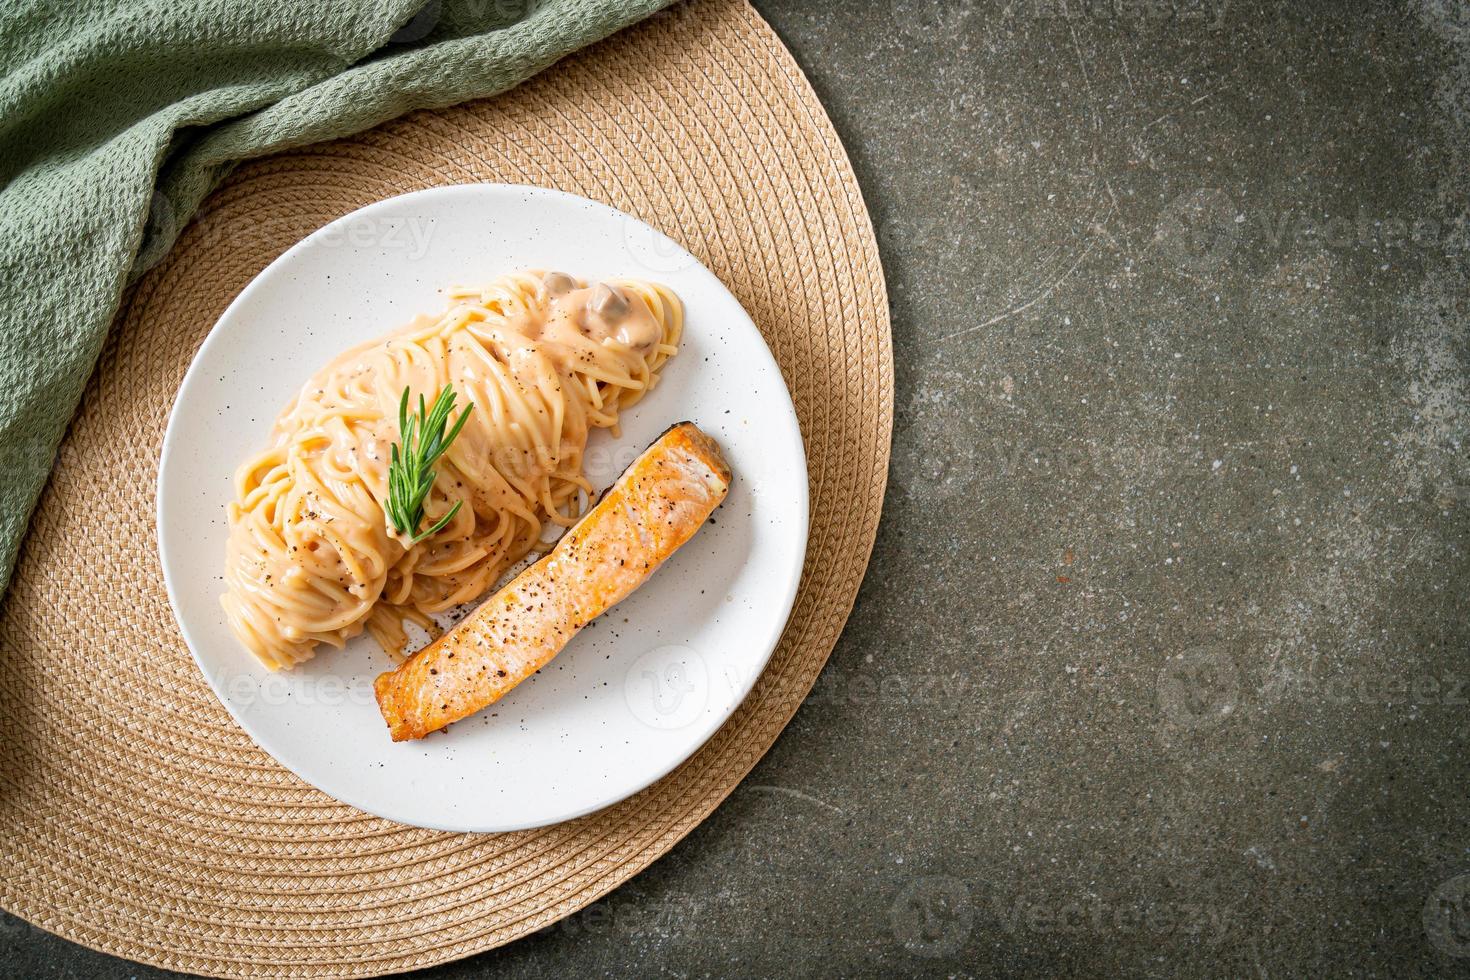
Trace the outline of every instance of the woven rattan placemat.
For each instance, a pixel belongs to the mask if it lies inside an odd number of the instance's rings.
[[[844,623],[866,567],[882,504],[892,422],[892,370],[887,302],[873,231],[843,149],[809,85],[769,27],[741,0],[713,0],[664,12],[497,98],[403,118],[356,137],[248,164],[211,198],[169,255],[127,297],[38,510],[0,620],[0,905],[35,924],[93,948],[170,968],[222,976],[359,976],[424,967],[504,944],[585,906],[644,868],[708,816],[773,743],[817,677]],[[159,448],[174,395],[194,352],[229,301],[275,256],[322,224],[378,199],[429,186],[475,181],[529,182],[587,195],[639,216],[689,248],[732,289],[763,332],[793,393],[809,458],[812,501],[809,553],[791,622],[763,677],[730,722],[690,761],[653,787],[608,810],[551,828],[501,835],[459,835],[403,827],[336,803],[280,767],[235,726],[194,665],[170,614],[155,550],[154,493]]]

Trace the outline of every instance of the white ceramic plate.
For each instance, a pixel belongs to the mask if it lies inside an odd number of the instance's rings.
[[[799,580],[808,529],[808,477],[796,416],[777,366],[749,316],[715,276],[660,232],[605,205],[560,192],[526,186],[466,185],[427,190],[376,203],[328,225],[287,251],[242,291],[207,337],[182,384],[164,440],[158,490],[159,547],[169,596],[184,637],[216,694],[256,743],[301,777],[342,802],[403,823],[455,831],[508,831],[559,822],[608,806],[648,786],[694,753],[724,722],[751,688],[784,628]],[[668,283],[686,304],[685,340],[654,393],[625,413],[621,439],[596,431],[589,444],[586,473],[598,489],[613,482],[631,458],[671,423],[691,419],[719,440],[736,475],[729,498],[708,525],[632,596],[578,636],[555,660],[493,707],[422,741],[392,744],[372,696],[372,680],[393,664],[369,637],[338,652],[327,647],[294,672],[270,673],[231,635],[220,606],[228,502],[237,463],[265,444],[273,418],[310,374],[341,350],[444,307],[443,288],[535,266],[586,277],[639,276]]]

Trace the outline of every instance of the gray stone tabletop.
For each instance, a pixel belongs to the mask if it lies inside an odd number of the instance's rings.
[[[627,888],[538,936],[422,976],[1389,976],[1470,975],[1470,452],[1470,6],[1455,0],[1390,5],[1184,0],[836,3],[766,0],[758,3],[807,72],[847,145],[878,230],[892,301],[898,403],[889,494],[870,571],[847,628],[813,694],[770,754],[710,820]],[[80,948],[7,917],[0,919],[0,974],[33,977],[163,976]]]

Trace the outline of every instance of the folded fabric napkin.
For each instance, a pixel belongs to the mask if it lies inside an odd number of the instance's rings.
[[[72,4],[19,0],[0,9],[0,354],[0,593],[7,586],[22,535],[127,283],[161,258],[201,200],[240,160],[353,133],[417,108],[440,107],[506,90],[563,56],[659,9],[669,0],[428,0],[353,0],[301,5],[244,0],[102,0]]]

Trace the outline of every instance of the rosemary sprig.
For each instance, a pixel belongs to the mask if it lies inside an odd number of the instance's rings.
[[[432,406],[426,409],[424,397],[420,394],[417,414],[411,417],[408,412],[410,393],[408,386],[403,391],[399,408],[400,443],[391,446],[389,476],[389,494],[386,511],[392,525],[401,535],[411,535],[410,546],[438,532],[454,518],[464,501],[457,501],[447,514],[425,532],[415,533],[423,518],[423,504],[435,481],[434,464],[458,435],[475,406],[472,401],[446,435],[445,427],[456,398],[451,386],[446,386],[438,394]]]

